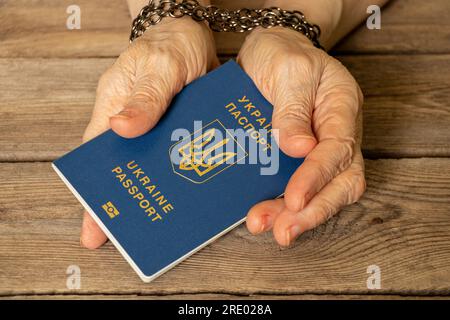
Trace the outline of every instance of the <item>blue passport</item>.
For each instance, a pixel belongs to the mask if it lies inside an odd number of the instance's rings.
[[[244,221],[248,210],[256,203],[281,196],[290,177],[304,159],[289,158],[279,150],[272,136],[271,118],[272,106],[262,95],[249,77],[234,61],[230,61],[186,86],[173,100],[168,110],[156,127],[143,136],[132,139],[122,138],[110,130],[61,157],[53,163],[54,169],[145,283],[152,280]]]

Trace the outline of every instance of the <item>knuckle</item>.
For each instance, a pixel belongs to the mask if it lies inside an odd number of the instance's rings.
[[[317,168],[320,183],[324,185],[340,173],[345,171],[351,166],[353,157],[353,150],[352,143],[353,139],[349,139],[344,141],[339,141],[335,139],[329,140],[333,144],[332,148],[333,152],[327,151],[326,157],[323,156],[325,151],[320,153],[319,155],[311,155],[306,158],[313,165],[311,166]],[[324,144],[324,141],[319,142]]]
[[[313,91],[305,88],[299,88],[296,86],[288,85],[286,89],[279,93],[277,99],[275,101],[281,111],[288,110],[299,113],[303,113],[309,118],[312,112],[314,104],[314,95],[315,95]]]
[[[357,82],[356,84],[358,93],[358,97],[359,105],[362,106],[364,102],[364,95],[361,88]],[[356,80],[355,81],[356,83]]]
[[[332,166],[327,164],[328,165],[324,165],[318,166],[318,170],[319,184],[322,186],[326,185],[335,175],[336,173]]]
[[[350,72],[340,61],[333,59],[333,63],[328,64],[326,70],[326,77],[334,81],[332,86],[328,90],[330,94],[328,96],[333,99],[333,105],[339,105],[340,107],[349,108],[356,113],[361,108],[363,101],[363,95],[358,83]]]
[[[341,156],[341,160],[339,163],[339,168],[340,172],[344,171],[346,169],[351,165],[353,156],[353,148],[355,141],[356,140],[352,137],[348,137],[346,138],[338,139],[337,144],[337,149],[340,151],[338,152]]]
[[[314,119],[313,123],[314,129],[317,133],[319,140],[323,141],[328,140],[335,140],[339,143],[345,143],[352,147],[353,147],[356,141],[358,130],[357,114],[350,110],[347,106],[348,104],[341,103],[338,98],[336,99],[334,108],[330,110],[321,109],[323,110],[314,111]]]
[[[318,225],[322,223],[327,221],[332,218],[337,210],[335,205],[329,198],[325,197],[324,196],[321,200],[320,209],[320,213],[317,217],[315,222],[317,226]]]
[[[327,184],[336,174],[336,170],[332,164],[328,161],[324,161],[323,159],[319,159],[309,156],[311,157],[307,157],[307,158],[311,165],[311,167],[314,167],[317,172],[316,178],[319,185],[323,186]]]
[[[177,53],[176,45],[171,42],[143,38],[139,38],[131,44],[127,51],[124,52],[119,58],[119,60],[124,60],[131,59],[137,62],[139,65],[156,67],[160,66],[164,69],[173,64],[177,65],[177,61],[183,60],[178,56],[182,56],[181,52]]]
[[[273,119],[275,121],[281,121],[299,123],[310,126],[311,117],[310,110],[306,107],[304,103],[296,101],[296,103],[287,103],[282,106],[280,106],[274,114]]]
[[[364,193],[366,189],[366,182],[365,177],[363,172],[359,172],[354,172],[352,173],[344,179],[344,187],[347,195],[347,199],[346,204],[351,204],[357,202],[361,197]]]
[[[143,64],[141,68],[144,76],[152,78],[160,86],[163,93],[174,94],[173,90],[179,90],[194,77],[191,68],[188,67],[186,61],[181,52],[173,50],[169,47],[164,47],[162,48],[155,48],[142,62]]]
[[[161,87],[157,87],[149,81],[147,80],[142,83],[139,86],[134,92],[133,97],[131,103],[135,104],[135,106],[141,106],[145,109],[152,108],[164,108],[165,101],[164,97],[161,93]]]
[[[320,56],[306,50],[298,50],[298,48],[294,46],[285,46],[282,48],[272,49],[270,53],[270,67],[279,77],[290,76],[297,74],[305,75],[305,74],[309,75],[314,74],[313,70],[316,70],[317,66],[321,65],[321,61]]]
[[[310,68],[315,65],[316,61],[316,60],[313,55],[302,52],[300,53],[296,51],[290,51],[292,52],[288,52],[287,61],[288,64],[293,67],[306,68]],[[282,58],[281,55],[280,58]]]
[[[316,77],[320,76],[321,65],[320,60],[317,56],[308,52],[288,51],[287,53],[279,54],[276,59],[278,59],[277,65],[278,67],[276,71],[280,77],[286,77],[292,81],[296,81],[292,77],[297,77],[300,75],[309,79],[315,79],[314,81],[316,82]]]
[[[352,78],[354,82],[354,86],[353,87],[349,89],[349,105],[352,110],[356,115],[361,110],[363,101],[362,91],[360,90],[359,86],[353,78]]]
[[[333,103],[335,106],[335,110],[340,110],[343,116],[346,116],[355,118],[362,106],[361,100],[357,83],[356,86],[352,85],[337,86],[336,88],[339,93],[335,95]]]
[[[363,97],[361,89],[360,89],[358,84],[351,74],[347,71],[350,77],[349,84],[346,88],[345,93],[346,91],[346,97],[345,101],[343,101],[344,104],[354,112],[354,114],[357,114],[360,110],[362,106],[363,101]]]
[[[332,154],[329,155],[329,159],[334,165],[337,169],[338,172],[342,172],[351,166],[352,161],[353,157],[353,149],[355,142],[355,137],[334,137],[332,138],[325,139],[321,141],[323,142],[329,140],[331,144],[330,150],[333,150]]]
[[[365,192],[367,188],[367,183],[363,172],[357,174],[355,180],[356,180],[354,183],[355,187],[354,194],[354,202],[358,201],[360,198]]]

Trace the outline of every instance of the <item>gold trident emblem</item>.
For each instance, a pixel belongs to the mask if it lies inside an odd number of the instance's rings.
[[[227,145],[229,138],[225,138],[215,143],[211,142],[216,136],[216,128],[212,128],[196,138],[192,141],[185,144],[178,148],[178,152],[182,157],[179,165],[179,169],[188,171],[193,170],[201,177],[217,167],[224,163],[229,159],[234,157],[237,154],[233,152],[223,152],[212,155],[212,153],[223,146]]]

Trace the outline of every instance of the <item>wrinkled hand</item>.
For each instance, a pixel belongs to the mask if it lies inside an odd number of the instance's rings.
[[[247,217],[247,226],[250,232],[256,234],[272,229],[275,238],[280,245],[288,246],[302,233],[317,226],[338,212],[343,206],[356,202],[365,191],[364,164],[360,148],[362,131],[362,118],[361,109],[363,98],[360,88],[352,76],[342,64],[321,50],[314,47],[306,37],[292,30],[277,27],[270,29],[256,29],[247,38],[239,54],[238,60],[244,69],[249,74],[263,94],[274,105],[273,128],[279,130],[275,136],[282,151],[292,157],[306,157],[305,161],[292,176],[286,188],[284,199],[270,200],[259,203],[250,210]]]
[[[132,43],[126,51],[122,53],[115,63],[102,76],[98,84],[96,100],[92,117],[83,137],[84,142],[91,139],[110,128],[123,137],[130,138],[139,136],[150,130],[157,122],[165,111],[174,95],[180,91],[183,87],[219,64],[215,51],[215,47],[212,35],[206,25],[194,21],[188,17],[177,19],[168,19],[153,27]],[[87,248],[96,248],[102,245],[107,239],[105,235],[89,215],[85,212],[81,232],[80,243]]]

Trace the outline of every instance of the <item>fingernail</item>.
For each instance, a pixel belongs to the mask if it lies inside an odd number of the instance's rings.
[[[266,227],[266,225],[263,221],[260,226],[260,228],[258,232],[257,233],[259,234],[263,232],[264,232],[264,231]]]
[[[286,241],[288,247],[299,235],[300,235],[301,231],[300,227],[295,225],[294,224],[286,233]]]
[[[117,114],[115,115],[118,116],[123,117],[128,119],[131,118],[132,118],[132,114],[129,109],[124,109]]]
[[[269,227],[271,223],[268,216],[264,216],[262,217],[261,218],[261,223],[260,228],[257,234],[265,232]]]

